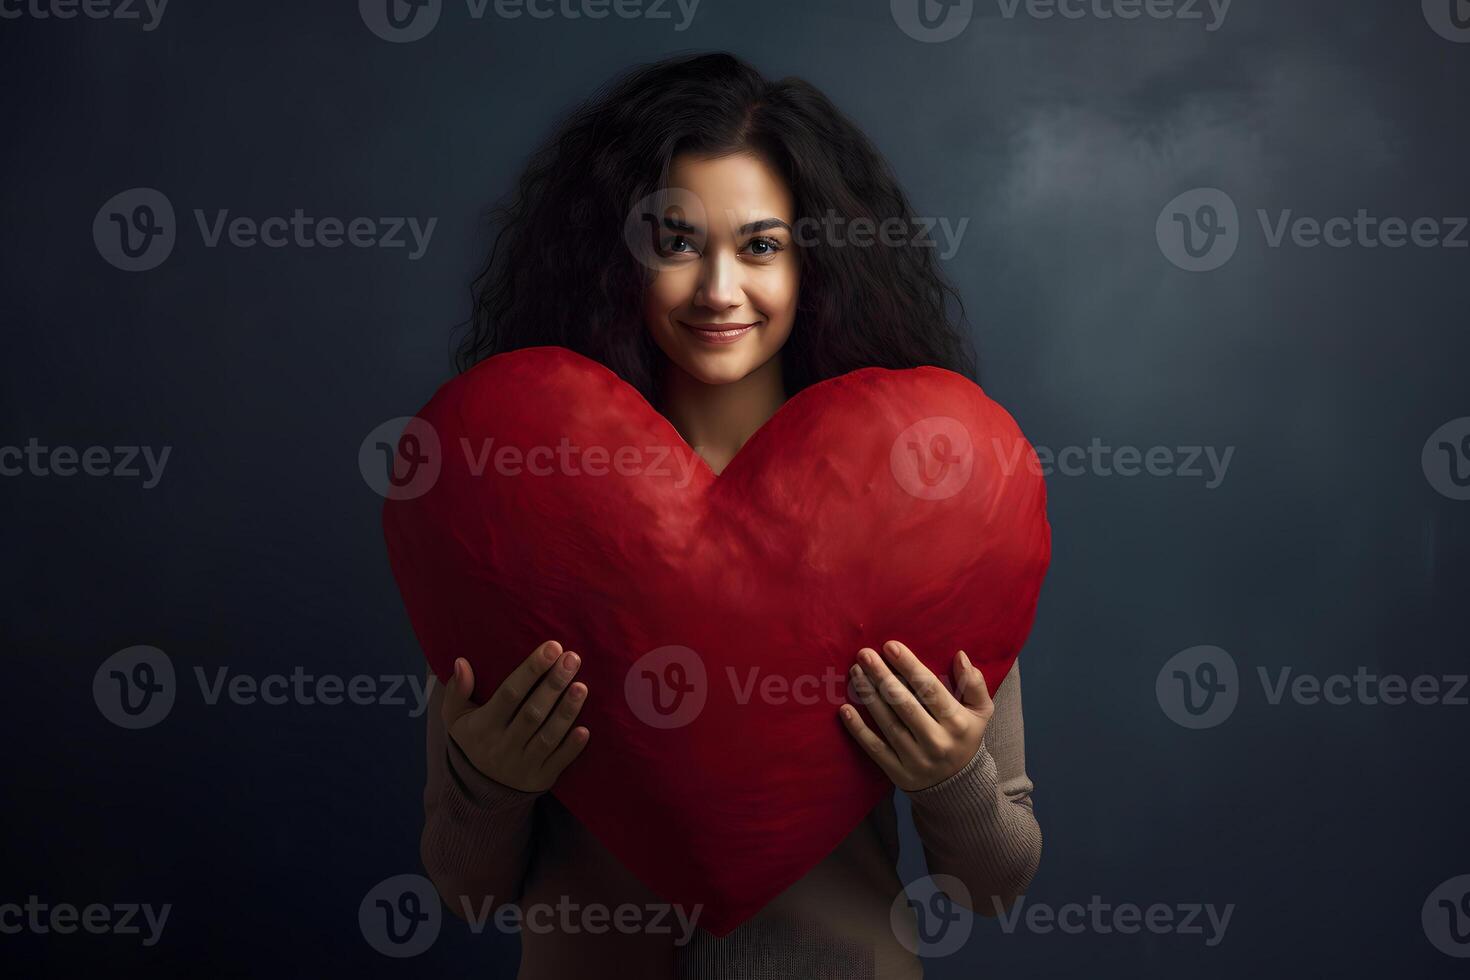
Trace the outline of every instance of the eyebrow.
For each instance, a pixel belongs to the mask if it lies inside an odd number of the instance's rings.
[[[778,228],[784,229],[789,232],[791,231],[790,225],[782,219],[772,217],[743,225],[736,231],[740,234],[748,234]]]
[[[737,234],[743,235],[778,228],[791,232],[790,224],[781,219],[772,217],[753,222],[749,222],[736,229]],[[666,229],[683,233],[698,234],[704,230],[685,221],[675,219],[666,215],[662,223]]]

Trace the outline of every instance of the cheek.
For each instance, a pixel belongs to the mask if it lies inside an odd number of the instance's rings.
[[[645,291],[645,310],[650,315],[666,316],[670,312],[687,304],[693,292],[691,276],[681,270],[664,270],[656,274]]]
[[[794,263],[790,268],[775,268],[768,270],[770,275],[763,277],[749,288],[749,296],[755,306],[774,323],[789,325],[794,316],[798,300],[799,288],[799,275]]]

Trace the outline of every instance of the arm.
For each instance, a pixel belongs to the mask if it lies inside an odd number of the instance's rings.
[[[479,772],[447,731],[443,715],[444,688],[430,675],[432,694],[427,712],[427,778],[424,797],[424,824],[421,839],[421,859],[429,878],[454,915],[467,918],[467,910],[477,915],[516,899],[530,856],[534,805],[540,792],[523,792],[503,785]]]
[[[950,874],[964,883],[971,893],[973,912],[991,917],[1011,905],[1028,886],[1038,867],[1043,840],[1030,797],[1034,787],[1025,770],[1024,732],[1018,660],[993,696],[994,712],[985,729],[980,748],[965,767],[938,785],[909,793],[915,825],[924,848],[931,874]]]

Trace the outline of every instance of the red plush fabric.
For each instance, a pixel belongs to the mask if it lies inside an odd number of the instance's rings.
[[[441,387],[400,440],[400,489],[390,494],[382,515],[391,565],[427,660],[442,681],[459,655],[474,666],[481,701],[540,643],[552,638],[581,654],[589,698],[578,720],[592,731],[587,749],[561,776],[554,793],[633,873],[670,902],[705,906],[701,926],[723,936],[825,858],[892,786],[843,728],[836,707],[848,700],[844,677],[859,648],[901,639],[947,683],[954,653],[963,648],[995,691],[1029,634],[1050,552],[1045,489],[1034,454],[1011,417],[972,382],[942,368],[864,369],[808,387],[785,402],[717,477],[638,392],[600,364],[560,347],[536,347],[491,357]]]

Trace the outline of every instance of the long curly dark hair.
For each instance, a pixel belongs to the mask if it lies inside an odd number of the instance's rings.
[[[642,293],[650,274],[622,238],[625,219],[635,204],[666,184],[671,162],[679,152],[715,157],[741,151],[755,153],[782,175],[793,195],[797,220],[835,214],[880,223],[896,217],[913,229],[913,212],[887,165],[864,133],[811,84],[793,76],[774,83],[728,52],[678,56],[632,69],[603,88],[568,117],[555,135],[534,153],[511,200],[490,212],[495,242],[472,287],[473,307],[455,362],[461,371],[496,353],[537,345],[561,345],[606,365],[657,406],[661,354],[641,319]],[[819,243],[800,247],[800,286],[794,326],[781,354],[788,396],[811,384],[864,367],[941,366],[979,382],[977,361],[963,332],[948,319],[946,296],[954,298],[959,322],[964,322],[964,303],[936,265],[932,248],[910,240],[904,245]]]

